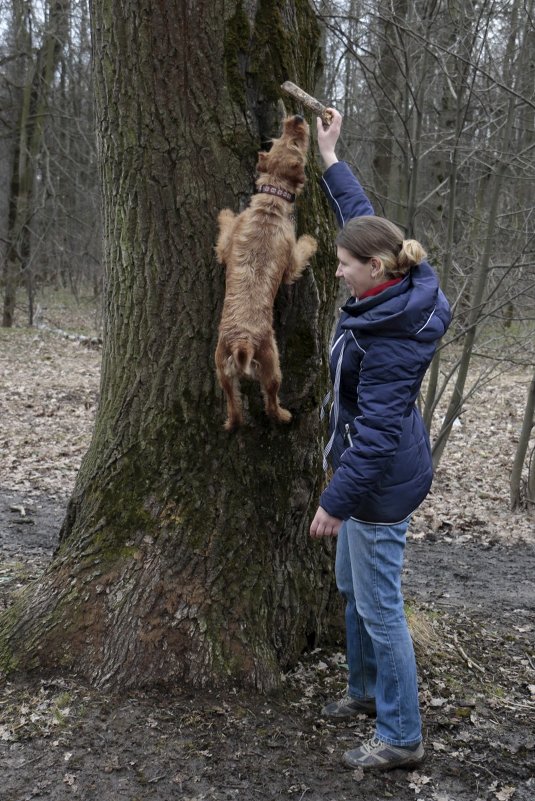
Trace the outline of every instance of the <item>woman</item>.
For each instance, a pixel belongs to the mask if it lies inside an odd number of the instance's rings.
[[[413,240],[404,241],[402,232],[388,221],[376,216],[362,188],[346,163],[338,161],[334,151],[341,129],[341,115],[332,108],[333,122],[326,130],[318,119],[318,144],[326,169],[321,183],[342,228],[336,239],[338,263],[336,276],[345,280],[351,296],[343,307],[329,356],[334,395],[330,418],[330,439],[326,449],[334,471],[333,478],[323,493],[309,532],[313,538],[337,535],[336,582],[346,601],[346,621],[348,676],[347,696],[324,706],[322,715],[339,721],[360,714],[377,715],[374,738],[343,755],[344,763],[351,768],[384,769],[419,764],[424,757],[414,652],[404,613],[401,583],[404,546],[410,516],[427,495],[433,478],[429,440],[416,404],[421,382],[439,341],[450,323],[450,309],[421,245]]]

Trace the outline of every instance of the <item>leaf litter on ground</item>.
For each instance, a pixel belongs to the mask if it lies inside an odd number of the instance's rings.
[[[420,666],[420,689],[428,757],[425,770],[376,776],[359,771],[345,772],[339,766],[340,753],[373,734],[373,723],[363,716],[347,726],[322,720],[319,710],[325,701],[343,692],[345,655],[341,646],[311,651],[285,676],[280,693],[267,701],[243,691],[194,693],[139,693],[128,699],[107,699],[71,677],[6,684],[0,702],[0,744],[25,765],[24,787],[40,788],[53,801],[69,797],[143,796],[149,786],[155,801],[175,800],[178,787],[182,798],[229,799],[296,797],[310,801],[353,800],[356,784],[368,797],[438,801],[531,801],[535,794],[533,774],[535,742],[532,731],[535,702],[534,622],[521,607],[512,626],[490,602],[477,609],[450,607],[446,596],[438,607],[433,592],[414,600],[411,624]],[[43,498],[64,507],[91,435],[98,400],[100,353],[50,330],[21,329],[0,332],[0,374],[4,391],[0,397],[1,487],[9,497],[4,516],[10,531],[32,530],[37,505]],[[408,539],[440,548],[448,545],[486,547],[497,543],[510,549],[535,543],[534,519],[525,511],[509,512],[509,472],[521,423],[529,374],[516,367],[485,386],[470,401],[440,463],[432,492],[413,518]],[[8,605],[14,592],[39,576],[52,552],[50,547],[26,554],[22,540],[0,564],[0,588]],[[48,302],[49,327],[76,329],[77,314]],[[13,801],[24,796],[15,770],[4,777]],[[81,330],[92,333],[90,315],[79,321]]]

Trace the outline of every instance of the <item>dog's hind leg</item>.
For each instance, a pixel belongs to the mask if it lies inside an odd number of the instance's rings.
[[[280,368],[278,350],[274,339],[265,340],[256,353],[256,359],[258,363],[257,372],[257,376],[260,382],[264,399],[265,410],[267,415],[278,422],[283,423],[289,423],[292,418],[291,413],[287,410],[280,406],[278,395],[282,378]]]
[[[223,427],[228,431],[231,431],[243,424],[242,404],[239,386],[239,378],[236,373],[233,360],[229,353],[228,349],[220,342],[217,347],[215,355],[216,370],[219,383],[225,395],[227,407],[227,419]],[[232,364],[229,370],[229,359]]]
[[[243,424],[243,419],[241,397],[239,387],[239,381],[236,376],[228,377],[224,375],[221,381],[222,388],[226,396],[227,404],[227,419],[224,424],[225,430],[232,431],[239,427]]]

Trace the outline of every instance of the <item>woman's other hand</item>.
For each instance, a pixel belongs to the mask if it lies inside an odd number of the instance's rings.
[[[317,510],[310,527],[310,536],[313,538],[319,538],[325,536],[337,536],[338,533],[343,521],[340,519],[331,516],[320,506]]]
[[[335,151],[336,145],[340,135],[342,122],[342,115],[334,108],[327,109],[332,113],[332,124],[325,128],[321,118],[317,117],[317,134],[319,150],[325,165],[326,169],[338,161]]]

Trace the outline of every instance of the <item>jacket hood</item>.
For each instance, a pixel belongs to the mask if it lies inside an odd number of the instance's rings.
[[[401,337],[425,341],[433,341],[443,336],[451,320],[451,314],[448,302],[439,287],[438,279],[434,271],[425,261],[411,269],[408,275],[399,283],[386,289],[379,294],[359,301],[352,298],[341,308],[347,315],[342,322],[342,328],[385,337]]]

